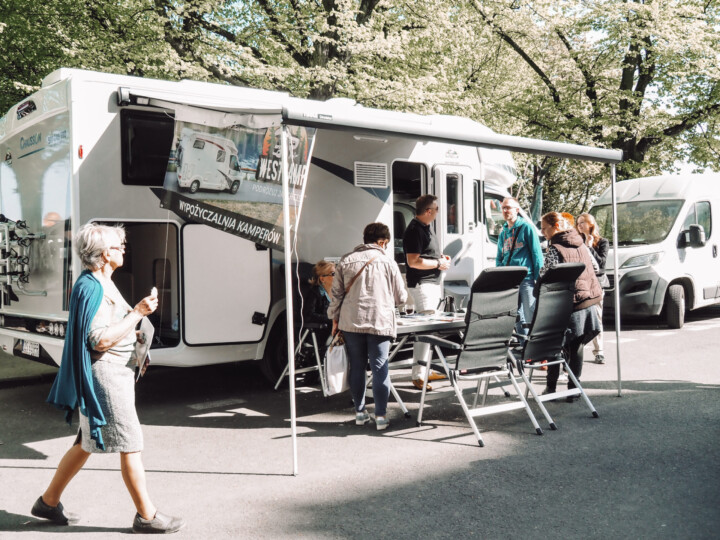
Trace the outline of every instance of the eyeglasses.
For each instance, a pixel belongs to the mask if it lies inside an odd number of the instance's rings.
[[[111,246],[107,249],[122,251],[120,252],[125,252],[125,244],[120,245],[122,246]]]
[[[332,272],[328,274],[324,274],[320,276],[322,277],[334,277],[335,273],[336,272]]]
[[[504,211],[512,210],[513,209],[517,208],[519,207],[511,206],[503,206],[500,208]]]
[[[437,206],[429,208],[428,207],[427,211],[437,212],[439,211],[439,207]]]

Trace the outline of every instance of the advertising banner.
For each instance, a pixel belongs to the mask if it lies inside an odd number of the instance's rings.
[[[282,168],[281,142],[282,126],[278,122],[266,127],[249,127],[238,124],[227,126],[215,126],[179,120],[176,115],[175,134],[163,188],[153,188],[162,208],[167,208],[185,220],[208,225],[273,249],[284,249],[283,226]],[[287,126],[288,140],[289,204],[291,227],[301,207],[315,135],[314,128]]]

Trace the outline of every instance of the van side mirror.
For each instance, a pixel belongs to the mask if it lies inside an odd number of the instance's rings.
[[[689,245],[692,247],[703,247],[706,243],[706,237],[704,229],[700,224],[694,224],[689,226]]]
[[[688,229],[681,232],[678,241],[678,247],[682,248],[687,247],[703,247],[706,243],[706,238],[704,229],[701,225],[693,224]]]

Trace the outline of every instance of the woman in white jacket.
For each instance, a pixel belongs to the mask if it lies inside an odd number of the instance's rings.
[[[369,360],[373,376],[373,393],[375,404],[375,420],[378,431],[389,427],[386,411],[390,388],[388,361],[390,345],[396,334],[395,306],[405,303],[407,292],[399,269],[393,258],[386,251],[391,237],[389,229],[384,223],[370,223],[363,231],[363,243],[341,258],[336,267],[328,315],[333,322],[333,335],[339,330],[343,332],[350,363],[350,387],[356,412],[356,425],[364,425],[371,420],[365,406],[365,369]]]

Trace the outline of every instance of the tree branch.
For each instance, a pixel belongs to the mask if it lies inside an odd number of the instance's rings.
[[[578,69],[582,75],[585,82],[585,94],[589,100],[592,108],[591,119],[595,120],[601,116],[601,112],[599,108],[597,89],[596,85],[597,81],[595,77],[584,63],[577,52],[573,49],[571,44],[565,35],[556,27],[555,32],[558,37],[565,47],[570,57],[575,63]],[[592,127],[596,130],[600,128]]]
[[[487,15],[483,11],[478,0],[473,0],[473,5],[480,16],[490,28],[516,52],[529,66],[538,76],[547,88],[554,103],[558,111],[568,120],[574,120],[575,116],[564,110],[563,104],[559,92],[550,79],[540,67],[524,50],[521,46]]]

